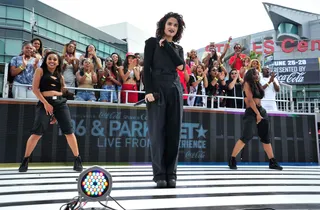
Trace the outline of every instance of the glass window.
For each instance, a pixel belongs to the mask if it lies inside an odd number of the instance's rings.
[[[125,57],[126,53],[122,52],[120,52],[120,56],[123,60]]]
[[[115,51],[119,56],[121,52],[117,49],[115,49]]]
[[[13,56],[5,56],[5,61],[3,62],[8,63],[11,61],[12,57],[15,57]],[[18,55],[18,54],[17,53],[17,55]]]
[[[112,47],[110,47],[110,51],[109,49],[110,54],[114,53],[115,51],[116,50]]]
[[[99,43],[97,47],[99,48],[97,49],[104,52],[104,44],[100,42]]]
[[[105,47],[104,52],[105,52],[109,54],[110,54],[110,47],[107,45],[103,46]]]
[[[78,40],[79,36],[79,33],[76,31],[72,30],[71,33],[72,34],[71,39],[74,40]]]
[[[47,19],[42,17],[43,16],[38,16],[37,20],[38,19],[37,25],[43,28],[47,28]]]
[[[29,22],[30,22],[30,20],[31,12],[25,9],[24,12],[24,21]]]
[[[6,25],[6,20],[4,18],[0,18],[0,25]]]
[[[278,27],[279,32],[282,33],[297,34],[298,34],[298,28],[297,26],[290,23],[281,23]]]
[[[81,51],[84,51],[85,53],[86,47],[87,46],[80,43],[77,44],[77,49]]]
[[[24,29],[30,31],[31,30],[30,27],[30,23],[24,22]]]
[[[64,36],[70,38],[71,38],[72,34],[71,36],[72,33],[70,29],[66,27],[64,31]]]
[[[19,8],[11,7],[7,7],[7,18],[16,19],[23,20],[23,9]]]
[[[80,33],[79,32],[79,37],[77,39],[78,42],[84,43],[85,40],[84,39],[85,35]]]
[[[94,39],[91,39],[91,43],[89,44],[93,44],[97,49],[98,47],[98,41]]]
[[[1,55],[5,54],[5,50],[4,52],[5,46],[5,40],[4,39],[0,39],[0,54],[3,54]]]
[[[66,44],[65,38],[64,37],[57,34],[56,35],[56,41],[64,44],[65,42]]]
[[[4,56],[0,56],[0,62],[4,62]]]
[[[90,37],[85,37],[85,45],[87,46],[91,44],[92,44],[92,38]]]
[[[46,30],[41,28],[37,28],[38,30],[39,35],[45,36],[46,38],[47,34],[47,31]]]
[[[51,20],[47,20],[48,26],[48,28],[47,28],[49,31],[56,32],[56,28],[55,30],[56,27],[56,24],[52,21]]]
[[[5,18],[6,16],[6,7],[4,6],[0,6],[0,17]]]
[[[56,34],[50,31],[47,31],[47,37],[53,40],[56,40]]]
[[[22,45],[22,41],[21,40],[17,40],[7,39],[5,41],[5,54],[10,55],[16,56],[17,55],[21,52]]]
[[[97,51],[98,58],[99,57],[105,58],[104,57],[104,53],[100,51]]]
[[[61,24],[56,24],[56,33],[60,34],[61,35],[65,34],[64,33],[64,26],[60,25]]]
[[[23,21],[15,20],[11,20],[7,19],[7,25],[10,26],[23,26]]]

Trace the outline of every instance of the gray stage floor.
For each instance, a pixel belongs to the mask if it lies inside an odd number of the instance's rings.
[[[224,166],[179,166],[177,188],[173,189],[156,189],[155,184],[152,180],[152,173],[151,166],[104,166],[113,176],[113,188],[111,194],[125,209],[220,209],[292,209],[320,209],[320,166],[286,166],[283,171],[268,170],[267,166],[239,166],[238,171],[232,171]],[[60,206],[77,196],[77,180],[79,173],[72,172],[71,167],[31,167],[27,173],[18,173],[16,169],[0,168],[0,210],[19,210],[23,209],[42,210],[59,210]],[[121,209],[115,202],[109,201],[108,206],[117,209]],[[99,203],[87,203],[85,207],[100,207]]]

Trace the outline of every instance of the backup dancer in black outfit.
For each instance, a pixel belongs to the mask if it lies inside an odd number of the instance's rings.
[[[261,100],[264,96],[264,91],[259,81],[259,72],[255,69],[249,69],[245,75],[244,82],[244,99],[246,106],[245,113],[243,119],[243,126],[242,136],[237,142],[233,150],[231,157],[229,161],[229,165],[230,169],[237,169],[236,160],[235,158],[241,150],[252,138],[254,134],[255,129],[257,128],[259,137],[261,142],[263,143],[263,147],[269,159],[269,168],[272,169],[282,170],[282,168],[275,159],[270,141],[269,130],[269,123],[267,113],[265,109],[261,105]]]
[[[74,165],[73,169],[76,171],[82,171],[83,168],[81,163],[81,159],[79,155],[78,147],[76,137],[75,137],[71,121],[70,111],[66,103],[66,99],[62,97],[65,85],[63,76],[61,74],[62,61],[57,53],[53,52],[49,52],[45,57],[43,62],[40,68],[36,69],[33,80],[32,88],[39,101],[36,107],[36,114],[35,119],[31,133],[32,133],[27,142],[24,158],[19,168],[19,172],[26,172],[28,169],[29,158],[35,147],[43,134],[48,128],[49,124],[54,124],[57,120],[63,134],[65,134],[67,141],[75,157]]]
[[[183,109],[183,90],[176,69],[183,71],[185,66],[182,46],[173,43],[180,40],[185,26],[182,16],[176,13],[167,13],[157,24],[156,38],[152,37],[146,40],[144,55],[144,78],[146,95],[148,120],[148,129],[151,142],[151,155],[153,171],[153,180],[157,183],[157,187],[169,187],[174,188],[176,185],[176,173],[178,158]],[[155,93],[160,96],[157,99]]]

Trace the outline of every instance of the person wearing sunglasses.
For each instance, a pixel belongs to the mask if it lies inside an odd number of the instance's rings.
[[[234,55],[231,57],[229,61],[229,66],[230,64],[231,69],[237,69],[235,70],[240,71],[243,66],[243,62],[246,57],[246,55],[240,52],[242,52],[242,47],[239,43],[235,44],[234,49]],[[240,76],[242,76],[241,74]]]
[[[100,92],[100,99],[98,99],[102,102],[112,102],[117,103],[118,101],[118,97],[116,89],[116,85],[121,88],[121,84],[119,81],[119,75],[111,57],[108,57],[105,62],[105,66],[104,70],[99,70],[99,80],[98,78],[99,83],[103,90],[104,89],[109,91]]]

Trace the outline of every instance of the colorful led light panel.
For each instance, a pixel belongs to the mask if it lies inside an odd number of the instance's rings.
[[[109,182],[108,178],[103,172],[99,171],[90,171],[85,175],[81,181],[81,188],[82,190],[87,196],[92,197],[99,197],[103,195],[108,190],[109,186]]]

